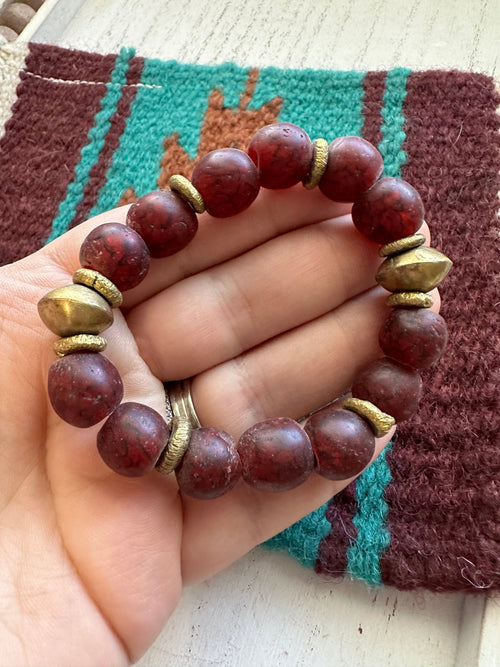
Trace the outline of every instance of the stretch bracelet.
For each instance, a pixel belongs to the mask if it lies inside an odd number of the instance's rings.
[[[165,475],[175,471],[181,492],[202,499],[216,498],[233,488],[240,478],[258,490],[285,491],[302,484],[313,471],[331,480],[344,480],[359,474],[371,461],[375,448],[375,438],[387,434],[394,424],[405,420],[416,411],[422,392],[421,370],[437,362],[448,340],[444,318],[428,309],[433,303],[430,293],[450,271],[451,261],[439,251],[424,246],[424,236],[417,233],[424,220],[423,204],[416,190],[403,180],[382,176],[383,160],[376,148],[362,138],[350,136],[336,139],[328,145],[322,138],[313,142],[301,128],[286,122],[264,126],[253,136],[246,153],[230,147],[212,151],[196,162],[191,181],[180,175],[171,176],[168,188],[141,196],[128,210],[126,224],[110,223],[99,225],[84,239],[80,251],[81,268],[73,275],[73,284],[50,291],[38,304],[40,316],[49,329],[61,337],[53,347],[59,357],[49,369],[48,392],[53,409],[63,420],[77,427],[90,427],[107,418],[97,435],[97,448],[106,464],[120,475],[137,476],[156,470]],[[197,214],[206,211],[217,219],[236,215],[251,205],[261,188],[284,189],[300,182],[308,189],[318,186],[325,196],[337,202],[353,202],[352,221],[361,234],[382,246],[379,254],[384,258],[375,280],[390,293],[387,302],[393,308],[380,329],[379,342],[384,355],[361,370],[352,384],[351,395],[316,411],[303,427],[291,418],[273,418],[257,423],[244,432],[237,442],[219,428],[199,426],[188,392],[173,402],[175,416],[168,422],[152,408],[135,402],[122,403],[123,383],[115,366],[101,353],[107,342],[99,335],[113,323],[113,309],[121,306],[121,292],[135,287],[146,277],[152,258],[164,258],[184,249],[195,236],[198,226]]]

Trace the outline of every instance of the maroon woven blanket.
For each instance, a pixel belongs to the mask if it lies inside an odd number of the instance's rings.
[[[0,145],[0,265],[25,256],[79,221],[165,184],[173,171],[189,176],[196,157],[224,144],[244,148],[256,128],[279,119],[299,124],[312,136],[362,135],[380,147],[388,175],[402,176],[422,194],[434,244],[454,260],[454,269],[442,285],[443,311],[451,332],[448,350],[440,365],[424,374],[425,399],[417,416],[400,427],[397,440],[371,471],[322,508],[272,541],[271,546],[284,548],[320,573],[338,576],[346,571],[373,584],[382,582],[404,588],[424,587],[436,590],[492,590],[500,588],[499,327],[497,196],[500,164],[497,108],[499,101],[492,78],[481,74],[439,71],[331,72],[241,68],[231,64],[209,67],[167,63],[139,58],[127,50],[118,55],[87,54],[44,45],[0,49],[0,77],[6,90],[0,90],[5,126]]]

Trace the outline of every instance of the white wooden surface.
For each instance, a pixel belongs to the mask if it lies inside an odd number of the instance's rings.
[[[500,664],[500,602],[461,594],[401,593],[389,588],[370,590],[360,583],[323,581],[284,555],[257,549],[211,580],[186,590],[182,602],[151,650],[139,663],[139,667],[223,665],[233,667],[267,666],[356,667],[492,667]],[[208,64],[230,60],[243,65],[356,69],[377,69],[401,65],[419,69],[443,67],[469,69],[498,75],[498,47],[500,32],[500,0],[306,0],[85,0],[61,0],[52,4],[44,19],[26,30],[23,37],[101,52],[117,51],[121,46],[135,46],[140,55]]]

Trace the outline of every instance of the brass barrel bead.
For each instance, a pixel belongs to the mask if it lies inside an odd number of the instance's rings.
[[[313,158],[310,171],[306,178],[303,181],[303,186],[308,190],[313,189],[318,186],[321,179],[325,172],[328,160],[328,142],[324,139],[320,138],[313,141]]]
[[[75,284],[66,286],[57,288],[46,294],[38,303],[38,312],[45,325],[56,334],[62,337],[72,336],[83,333],[94,334],[99,334],[113,324],[113,313],[108,302],[95,291],[83,285]]]
[[[356,413],[367,421],[370,425],[376,437],[381,437],[387,434],[391,428],[396,424],[395,419],[391,416],[383,412],[372,403],[366,400],[349,397],[342,402],[342,407]]]
[[[386,302],[389,307],[409,307],[428,308],[433,305],[433,300],[432,296],[423,292],[415,291],[408,291],[404,292],[396,292],[389,295]]]
[[[189,445],[192,431],[192,427],[189,419],[181,417],[173,417],[171,424],[171,432],[168,444],[158,460],[155,467],[161,473],[167,475],[174,471],[180,462]]]
[[[387,258],[380,267],[375,277],[377,282],[387,290],[392,292],[411,291],[417,291],[428,292],[436,287],[444,278],[451,268],[452,264],[451,260],[435,249],[421,246]]]
[[[197,189],[188,179],[181,175],[172,175],[168,182],[170,189],[180,195],[182,199],[192,206],[196,213],[202,214],[206,210],[204,201],[201,195]]]
[[[415,235],[408,236],[386,244],[381,247],[379,251],[380,256],[384,257],[396,255],[411,249],[419,247],[425,243],[425,237],[421,234],[413,234]]]
[[[106,348],[107,342],[103,337],[87,334],[79,334],[77,335],[61,338],[55,342],[53,348],[57,356],[62,357],[73,352],[86,351],[101,352]]]
[[[114,308],[119,308],[122,303],[122,294],[114,284],[114,283],[104,276],[99,272],[92,269],[82,268],[76,271],[73,276],[73,283],[84,285],[96,291]]]

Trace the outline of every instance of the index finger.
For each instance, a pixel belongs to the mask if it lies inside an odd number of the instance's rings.
[[[124,294],[124,308],[128,309],[184,278],[239,255],[285,232],[346,214],[351,210],[351,204],[333,202],[318,191],[307,191],[299,185],[287,190],[261,190],[253,205],[238,216],[218,220],[207,214],[200,215],[198,232],[192,242],[177,254],[153,261],[147,277],[139,286]],[[79,265],[78,256],[81,243],[90,231],[101,224],[111,222],[125,223],[129,206],[124,206],[104,213],[80,225],[49,244],[41,252],[48,254],[50,259],[64,267],[71,274]]]

